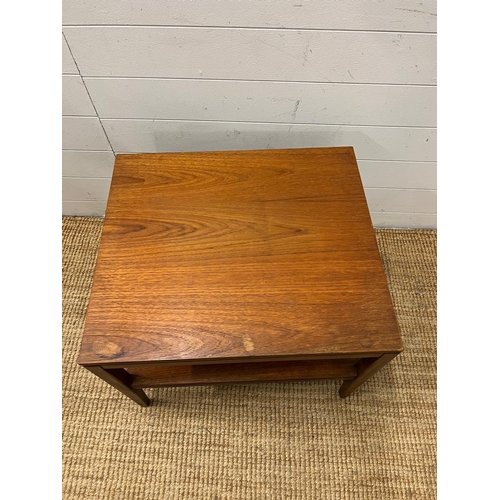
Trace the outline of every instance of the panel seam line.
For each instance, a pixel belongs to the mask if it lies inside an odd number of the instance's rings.
[[[99,121],[101,127],[108,143],[114,156],[116,156],[116,154],[106,131],[103,125],[95,105],[82,75],[76,60],[74,56],[69,43],[63,31],[62,34],[69,51],[77,70],[90,101],[96,114],[96,116]]]

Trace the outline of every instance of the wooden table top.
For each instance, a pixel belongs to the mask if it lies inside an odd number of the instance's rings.
[[[352,147],[329,148],[125,155],[117,155],[79,359],[81,365],[125,366],[129,363],[166,362],[176,363],[243,362],[276,359],[286,360],[352,356],[373,356],[402,350],[402,343]]]

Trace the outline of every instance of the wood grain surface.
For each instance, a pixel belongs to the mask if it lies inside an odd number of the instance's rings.
[[[356,360],[327,360],[249,363],[236,363],[203,365],[163,366],[152,367],[139,365],[129,369],[132,379],[130,384],[132,388],[195,385],[201,385],[219,383],[243,383],[300,380],[315,380],[340,378],[345,379],[354,379],[357,375]]]
[[[359,357],[401,351],[402,344],[352,147],[334,148],[128,155],[117,155],[79,360],[79,364],[109,366],[124,363],[168,362],[176,364],[199,360],[242,361],[287,358],[305,359],[346,354]]]

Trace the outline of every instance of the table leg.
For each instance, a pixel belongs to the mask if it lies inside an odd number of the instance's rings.
[[[388,354],[385,354],[378,358],[366,358],[360,361],[358,365],[358,373],[355,379],[344,381],[339,392],[341,397],[346,397],[353,393],[356,389],[378,371],[395,357],[396,357],[398,353],[392,353]]]
[[[143,390],[138,388],[131,388],[130,385],[131,378],[130,374],[123,369],[105,369],[100,366],[86,366],[87,369],[108,383],[138,404],[144,407],[149,406],[150,400]]]

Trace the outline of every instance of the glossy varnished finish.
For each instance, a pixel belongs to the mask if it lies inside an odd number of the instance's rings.
[[[402,351],[402,344],[352,147],[336,148],[128,155],[117,155],[79,359],[81,365],[108,368],[149,363],[166,364],[240,363],[333,357],[374,357]]]

